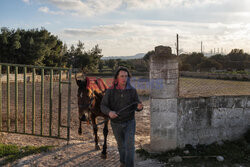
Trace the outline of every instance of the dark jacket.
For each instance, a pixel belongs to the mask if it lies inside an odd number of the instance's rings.
[[[113,111],[117,113],[118,115],[118,117],[114,119],[111,119],[112,122],[119,123],[134,119],[136,109],[138,112],[137,107],[137,103],[140,103],[136,89],[134,88],[129,84],[127,84],[126,88],[122,90],[123,89],[117,89],[116,86],[111,87],[106,91],[105,95],[102,100],[101,105],[101,110],[104,114],[108,115],[110,111]],[[135,102],[137,102],[136,104],[129,106],[131,107],[126,108],[126,107]]]

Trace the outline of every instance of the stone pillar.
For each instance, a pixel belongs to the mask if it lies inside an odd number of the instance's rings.
[[[164,46],[156,46],[155,49],[155,54],[150,56],[150,92],[150,108],[151,118],[150,141],[150,150],[154,152],[159,152],[177,148],[177,108],[178,86],[178,61],[177,56],[173,55],[170,47]]]

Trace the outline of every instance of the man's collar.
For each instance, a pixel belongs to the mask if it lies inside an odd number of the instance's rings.
[[[127,85],[127,83],[125,87],[121,87],[118,83],[116,88],[119,89],[123,90],[126,89]]]

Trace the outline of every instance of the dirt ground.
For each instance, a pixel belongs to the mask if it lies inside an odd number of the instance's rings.
[[[55,139],[10,133],[1,132],[0,143],[15,144],[23,146],[30,145],[38,146],[47,145],[53,145],[57,147],[52,152],[29,156],[17,161],[10,166],[98,166],[119,166],[119,155],[116,147],[116,143],[109,124],[108,147],[108,158],[105,160],[101,159],[101,150],[96,151],[94,148],[94,138],[91,126],[85,123],[82,125],[83,133],[80,137],[77,132],[78,130],[79,122],[78,117],[77,94],[77,86],[73,80],[71,94],[71,106],[70,141],[68,145],[66,140]],[[149,142],[150,115],[149,110],[149,96],[142,96],[139,98],[143,101],[144,107],[144,111],[136,113],[136,121],[137,125],[136,136],[136,148],[140,148],[140,146],[148,142]],[[52,121],[52,136],[58,136],[58,83],[54,82],[53,86]],[[44,97],[43,128],[43,135],[49,135],[49,109],[50,105],[49,98],[49,84],[45,82]],[[40,93],[41,95],[40,83],[36,83],[36,93],[35,130],[35,134],[40,134],[41,128],[41,112]],[[32,91],[31,83],[28,83],[27,88],[27,108],[26,133],[32,133]],[[23,100],[23,85],[19,83],[19,90],[18,123],[18,127],[17,131],[21,133],[23,132],[24,123]],[[11,99],[10,116],[10,131],[15,131],[15,95],[14,84],[11,84],[10,99]],[[61,122],[63,125],[67,125],[67,85],[63,85],[62,92],[62,111]],[[3,83],[3,130],[7,130],[6,95],[6,85]],[[100,124],[98,132],[100,145],[102,150],[103,138],[102,130],[104,126]],[[66,128],[61,127],[60,130],[61,137],[66,137]],[[137,162],[141,162],[140,166],[144,166],[141,159],[137,158]],[[155,161],[151,161],[156,165],[163,165]],[[102,118],[98,118],[98,122],[102,122]]]
[[[92,134],[92,129],[88,124],[83,124],[83,133],[80,137],[77,132],[79,124],[78,116],[77,95],[77,87],[73,79],[71,90],[71,104],[70,141],[67,145],[67,141],[63,140],[39,137],[27,135],[21,135],[10,133],[6,133],[2,132],[0,138],[1,143],[15,144],[23,146],[28,145],[40,146],[45,145],[52,145],[56,146],[55,150],[47,153],[43,153],[26,157],[11,164],[11,166],[98,166],[119,166],[119,156],[117,150],[115,141],[112,132],[111,128],[109,125],[108,146],[108,158],[104,160],[100,158],[101,150],[94,150],[94,138]],[[186,78],[181,78],[180,83],[180,95],[183,97],[193,97],[213,94],[218,95],[250,95],[250,82],[241,82],[213,80],[206,80]],[[54,82],[53,87],[53,101],[50,105],[49,87],[49,83],[46,82],[44,88],[44,99],[43,112],[41,112],[41,105],[40,101],[41,97],[41,92],[40,83],[36,83],[36,89],[35,97],[36,101],[35,106],[35,134],[41,134],[41,127],[44,135],[49,135],[49,125],[50,115],[49,108],[52,107],[51,132],[52,136],[58,136],[58,93],[58,82]],[[144,111],[136,113],[137,130],[136,131],[136,148],[139,148],[146,143],[149,143],[150,123],[149,96],[140,96],[141,99],[144,105]],[[25,126],[27,134],[32,132],[32,90],[31,83],[28,83],[27,88],[27,118]],[[22,133],[24,128],[23,95],[23,84],[20,82],[18,87],[19,91],[18,100],[19,98],[18,113],[18,122],[17,131]],[[15,131],[15,88],[13,83],[11,83],[10,98],[10,131]],[[67,119],[68,85],[62,85],[62,104],[61,125],[67,125]],[[3,130],[7,130],[7,117],[6,106],[7,102],[6,91],[6,84],[2,84],[3,94],[3,105],[2,115],[3,119]],[[137,166],[162,166],[164,165],[154,160],[150,161],[145,161],[137,157],[136,162]],[[101,149],[103,142],[103,137],[102,132],[103,126],[100,126],[98,131]],[[66,128],[61,127],[60,130],[61,137],[66,137]],[[147,93],[148,90],[138,90],[142,95]],[[41,125],[41,120],[43,120],[42,127]],[[100,118],[98,121],[102,121]]]

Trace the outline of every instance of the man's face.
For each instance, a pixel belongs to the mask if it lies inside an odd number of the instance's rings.
[[[125,71],[120,71],[117,78],[118,82],[118,84],[122,85],[126,85],[128,76],[128,73]]]

